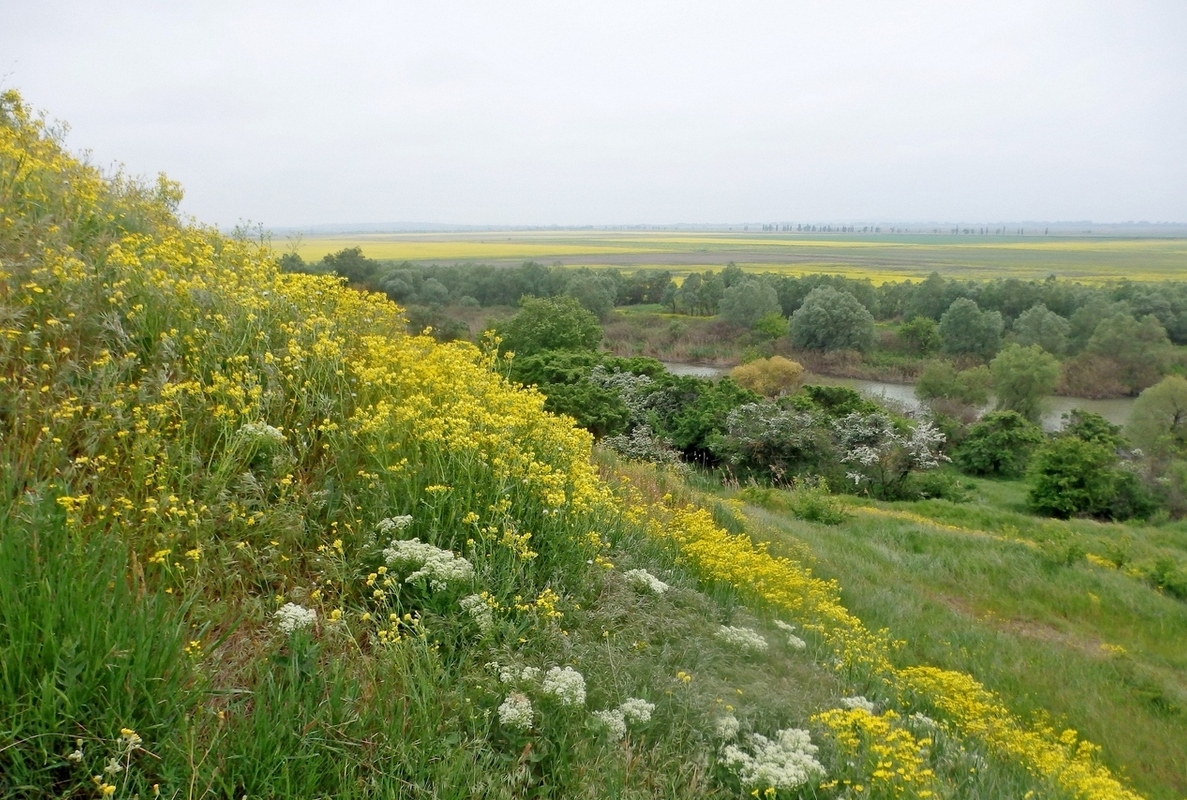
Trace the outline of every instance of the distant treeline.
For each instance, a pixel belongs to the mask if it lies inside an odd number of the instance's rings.
[[[515,306],[522,297],[573,296],[602,320],[616,306],[663,304],[672,312],[700,316],[716,315],[727,289],[747,281],[760,281],[774,288],[782,315],[791,317],[812,290],[825,285],[852,294],[876,320],[909,320],[920,316],[938,321],[957,299],[973,300],[982,311],[999,312],[1007,328],[1025,312],[1040,304],[1071,323],[1070,339],[1087,341],[1100,320],[1121,312],[1137,317],[1155,316],[1174,344],[1187,344],[1187,282],[1142,283],[1125,281],[1101,285],[1090,285],[1051,277],[1041,281],[1002,278],[982,281],[947,279],[935,272],[927,278],[875,285],[869,280],[822,274],[799,276],[747,272],[732,264],[719,271],[694,272],[678,284],[669,270],[575,269],[529,262],[515,268],[479,264],[441,266],[371,260],[356,247],[325,256],[320,262],[306,263],[296,254],[282,256],[282,266],[291,271],[336,273],[352,283],[385,293],[394,301],[408,305]]]

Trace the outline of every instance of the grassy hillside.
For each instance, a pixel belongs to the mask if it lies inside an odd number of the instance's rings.
[[[1158,576],[1187,566],[1187,536],[1180,525],[1154,528],[1076,521],[1036,520],[1008,507],[1022,504],[1024,489],[1018,482],[975,481],[978,498],[968,505],[932,501],[854,506],[846,523],[833,527],[801,523],[782,511],[781,492],[756,496],[765,505],[750,512],[774,540],[800,552],[806,544],[814,555],[813,570],[842,584],[844,603],[870,625],[885,627],[904,645],[894,656],[896,663],[930,663],[975,674],[1019,712],[1054,715],[1102,746],[1105,759],[1153,797],[1180,798],[1187,792],[1187,692],[1187,603],[1159,583]]]
[[[838,585],[812,576],[805,546],[789,539],[778,554],[750,538],[761,530],[730,504],[699,504],[679,478],[639,468],[593,465],[589,435],[542,411],[543,397],[511,387],[497,358],[468,344],[443,345],[405,333],[399,308],[323,277],[281,274],[267,248],[176,219],[177,186],[106,178],[66,152],[11,91],[0,102],[0,657],[0,796],[9,797],[1024,797],[1136,798],[1075,731],[1049,725],[947,663],[946,651],[912,652],[844,607]]]

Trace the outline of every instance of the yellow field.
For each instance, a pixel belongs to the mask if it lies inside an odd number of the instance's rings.
[[[573,267],[663,268],[678,276],[735,263],[749,271],[787,274],[834,273],[881,282],[923,277],[935,271],[951,276],[971,278],[1011,277],[1041,279],[1050,275],[1090,282],[1125,279],[1145,281],[1187,279],[1187,238],[1027,236],[1023,237],[923,235],[894,236],[644,232],[596,231],[504,231],[477,233],[396,234],[359,234],[304,238],[295,248],[308,261],[348,247],[359,246],[368,257],[426,264],[484,263],[515,264],[530,260]]]

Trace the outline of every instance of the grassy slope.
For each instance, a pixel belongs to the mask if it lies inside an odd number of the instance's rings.
[[[1051,713],[1103,746],[1105,759],[1152,797],[1178,798],[1187,793],[1187,649],[1187,603],[1162,594],[1138,577],[1087,562],[1075,553],[1100,551],[1124,536],[1137,560],[1166,556],[1187,564],[1187,538],[1180,529],[1150,529],[1083,522],[1040,521],[1011,509],[1021,498],[1021,484],[978,480],[979,501],[966,507],[942,502],[879,504],[876,514],[858,513],[842,526],[830,527],[797,521],[781,514],[753,509],[775,542],[807,543],[816,558],[815,571],[841,582],[845,603],[871,627],[885,627],[905,645],[896,657],[903,663],[931,663],[971,673],[1003,696],[1018,713]]]
[[[718,718],[733,710],[745,735],[809,726],[826,774],[803,789],[809,796],[907,796],[1136,798],[1099,767],[1076,736],[1023,726],[993,697],[959,673],[894,667],[884,641],[839,604],[836,588],[812,577],[797,560],[779,560],[752,546],[737,515],[681,507],[681,483],[642,469],[615,494],[591,464],[589,435],[542,411],[541,396],[512,389],[500,376],[498,362],[470,345],[446,345],[406,334],[398,308],[320,277],[281,275],[270,251],[176,220],[177,187],[112,181],[67,155],[11,92],[0,98],[0,723],[0,796],[45,797],[306,797],[737,796],[744,788],[723,761]],[[630,697],[654,702],[654,714],[619,737],[600,727],[590,711],[612,709]],[[567,704],[523,669],[567,666],[584,674],[586,702]],[[750,627],[770,645],[755,653],[720,639],[720,624]],[[673,587],[659,595],[632,588],[627,569],[648,568]],[[284,631],[277,613],[292,603],[317,616],[304,630]],[[414,537],[438,549],[410,564],[392,554]],[[879,713],[837,707],[843,694],[871,693]],[[517,691],[532,700],[522,724],[499,710]],[[438,585],[412,573],[428,563],[446,564]],[[775,622],[796,622],[808,643],[798,647]]]

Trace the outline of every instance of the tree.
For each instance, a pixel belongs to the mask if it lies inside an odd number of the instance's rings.
[[[595,315],[599,321],[604,321],[614,309],[617,292],[616,287],[612,279],[607,276],[598,276],[591,274],[575,276],[566,287],[565,294],[576,299],[586,309]]]
[[[819,474],[821,463],[833,456],[827,430],[815,414],[785,408],[773,402],[766,401],[742,404],[729,412],[723,434],[712,441],[714,453],[731,465],[737,473],[745,477],[773,478],[777,482],[786,481],[794,475],[810,471]]]
[[[1117,313],[1100,322],[1088,342],[1087,352],[1096,357],[1110,359],[1118,365],[1120,383],[1132,393],[1136,393],[1156,383],[1160,378],[1170,350],[1170,343],[1163,325],[1151,314],[1138,320],[1128,313]]]
[[[874,316],[849,292],[822,285],[810,292],[798,310],[792,315],[789,334],[794,346],[801,349],[822,350],[866,350],[873,346],[875,335]]]
[[[552,350],[596,350],[602,338],[602,331],[595,316],[587,310],[574,298],[566,296],[544,299],[528,297],[523,300],[520,311],[508,321],[500,325],[496,330],[502,338],[500,349],[526,355]]]
[[[366,284],[374,278],[379,268],[378,263],[363,256],[360,248],[355,247],[344,249],[336,253],[328,254],[323,257],[323,264],[325,269],[334,272],[353,284]]]
[[[1025,347],[1011,343],[997,355],[990,364],[997,401],[997,409],[1017,412],[1031,422],[1038,423],[1041,419],[1043,398],[1053,392],[1060,378],[1060,367],[1056,358],[1036,344]]]
[[[769,314],[781,314],[777,291],[767,281],[755,279],[748,279],[735,283],[724,290],[719,306],[719,313],[722,318],[734,325],[745,328],[753,328],[761,318]]]
[[[1013,340],[1023,346],[1038,345],[1048,352],[1058,356],[1067,352],[1071,330],[1070,322],[1049,309],[1043,303],[1038,303],[1017,317],[1013,326]]]
[[[989,369],[983,366],[961,371],[957,371],[950,363],[943,361],[931,361],[925,366],[915,386],[915,394],[921,401],[930,402],[938,400],[958,403],[962,405],[979,407],[984,405],[988,400],[989,389],[992,379]]]
[[[907,350],[915,354],[924,355],[935,351],[940,348],[941,342],[936,321],[927,316],[919,316],[902,325],[899,329],[898,334]]]
[[[1114,496],[1114,469],[1117,459],[1116,454],[1106,446],[1086,441],[1074,436],[1063,436],[1039,451],[1035,458],[1032,487],[1027,498],[1028,506],[1037,513],[1062,518],[1085,514],[1099,516],[1105,512]]]
[[[1024,475],[1035,450],[1044,443],[1045,438],[1040,428],[1014,411],[991,412],[971,427],[953,456],[954,463],[964,472],[975,475],[1014,478]]]
[[[989,312],[981,310],[975,301],[965,298],[954,300],[940,319],[938,330],[944,351],[953,354],[973,354],[988,359],[1000,348],[1000,339],[1004,324],[1000,313],[995,311]]]
[[[1179,376],[1171,376],[1144,390],[1135,401],[1126,430],[1130,441],[1149,456],[1160,459],[1179,457],[1187,453],[1187,380]]]
[[[804,368],[800,364],[780,356],[774,356],[766,359],[758,359],[734,368],[730,373],[730,377],[741,386],[768,398],[788,394],[797,390],[803,380]]]
[[[900,429],[886,412],[881,411],[871,414],[854,413],[834,421],[832,426],[842,454],[840,460],[847,468],[846,476],[853,484],[854,490],[866,492],[877,498],[886,500],[903,499],[907,496],[907,479],[913,472],[929,470],[950,459],[940,451],[946,437],[932,423],[921,421],[904,431]]]

